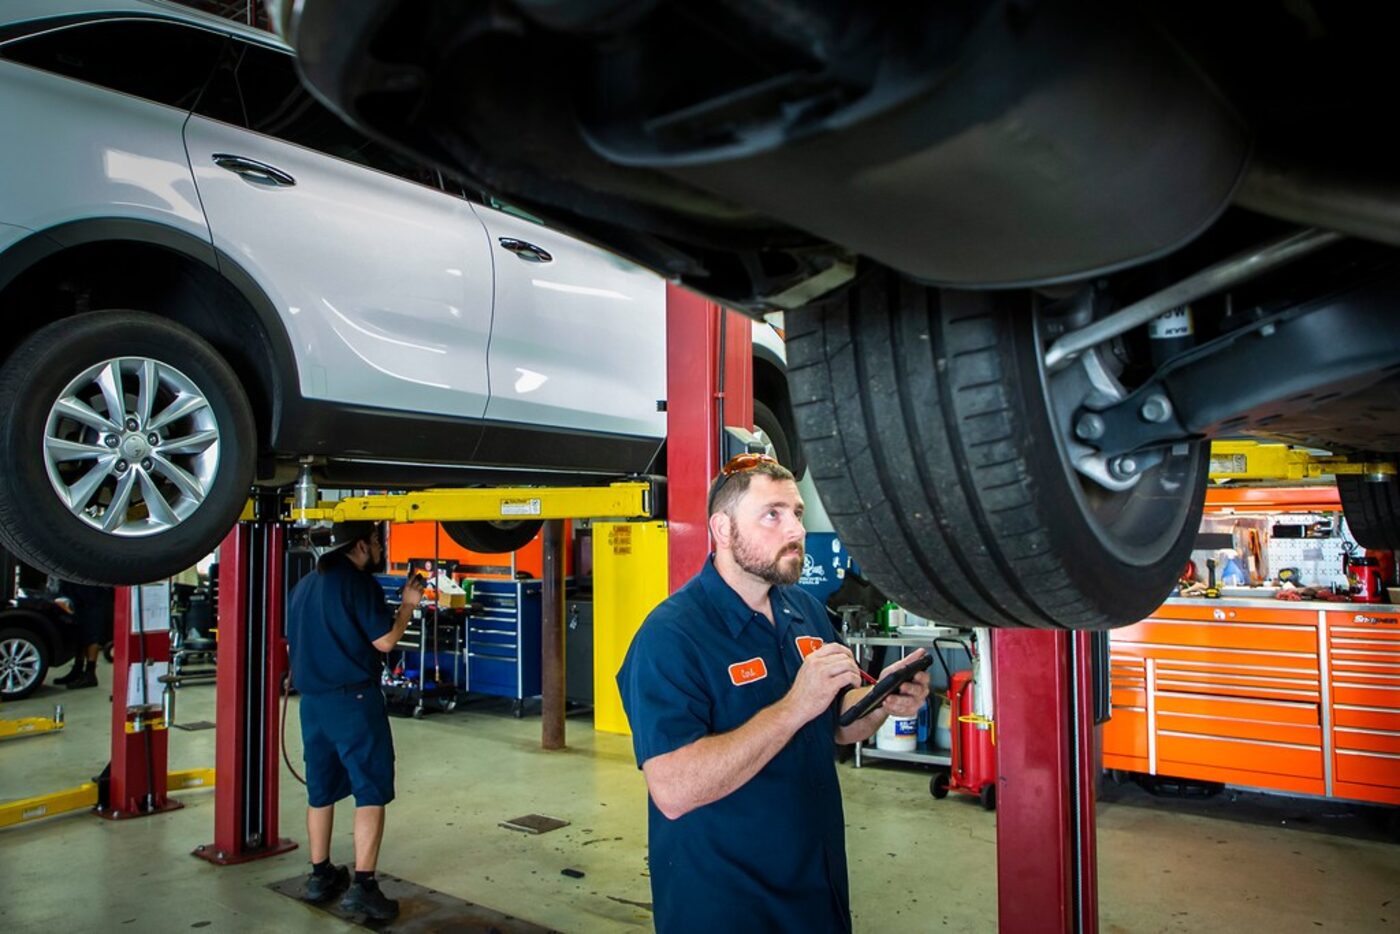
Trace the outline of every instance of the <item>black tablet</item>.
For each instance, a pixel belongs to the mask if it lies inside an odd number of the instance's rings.
[[[904,666],[880,679],[860,701],[841,715],[838,722],[841,727],[848,726],[871,712],[901,685],[912,679],[918,673],[926,670],[933,664],[933,657],[928,654],[916,661]]]

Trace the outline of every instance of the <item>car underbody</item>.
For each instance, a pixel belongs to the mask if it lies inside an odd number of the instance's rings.
[[[890,552],[869,561],[875,579],[914,608],[971,623],[1098,626],[1129,622],[1161,596],[1185,550],[1194,517],[1205,491],[1204,441],[1246,435],[1389,460],[1400,451],[1400,337],[1390,321],[1400,282],[1400,188],[1381,141],[1394,82],[1387,71],[1393,10],[1298,3],[1128,5],[1069,1],[872,5],[836,0],[623,3],[616,0],[329,4],[308,0],[280,11],[280,28],[299,53],[304,80],[351,121],[457,175],[468,188],[511,203],[750,314],[787,310],[797,423],[809,453],[836,427],[839,444],[811,463],[843,537],[879,539],[858,517],[888,501],[906,515],[912,563]],[[1035,594],[1068,565],[1029,570],[1037,555],[1086,547],[1099,556],[1073,588],[1087,594],[1112,572],[1151,592],[1144,600],[1099,596],[1062,606]],[[993,612],[946,580],[945,565],[957,564],[974,593],[984,550],[1024,595]],[[964,496],[922,498],[953,471]],[[946,541],[925,554],[913,539],[933,533]],[[1008,472],[992,489],[977,486],[986,470]],[[1024,518],[1001,528],[997,515],[1026,507]],[[1078,510],[1054,519],[1062,499]]]

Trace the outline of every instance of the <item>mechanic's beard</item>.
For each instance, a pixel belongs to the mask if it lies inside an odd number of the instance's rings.
[[[732,535],[732,554],[737,565],[743,570],[774,586],[783,586],[795,584],[801,576],[804,560],[803,546],[800,542],[783,548],[776,556],[769,558],[741,534],[735,523]]]

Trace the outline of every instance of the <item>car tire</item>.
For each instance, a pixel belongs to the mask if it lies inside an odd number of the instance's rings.
[[[50,656],[48,646],[31,631],[20,627],[10,626],[0,628],[0,701],[10,702],[23,699],[31,695],[44,683],[50,668]]]
[[[1358,476],[1337,476],[1336,482],[1347,526],[1358,545],[1366,549],[1383,550],[1400,550],[1400,483],[1395,476],[1388,476],[1382,481],[1374,482]]]
[[[0,410],[8,414],[0,425],[0,541],[29,564],[67,580],[109,585],[130,585],[173,576],[213,551],[243,510],[253,478],[256,438],[251,406],[235,373],[211,346],[191,330],[159,316],[139,311],[110,310],[86,313],[51,323],[30,335],[0,367]],[[124,411],[116,423],[110,417],[117,405]]]
[[[517,551],[535,538],[544,523],[540,520],[512,521],[446,521],[442,523],[443,530],[456,544],[470,551],[487,554],[507,553]]]
[[[796,465],[794,464],[792,448],[788,435],[777,415],[764,403],[756,399],[753,402],[753,417],[755,428],[762,433],[772,447],[774,456],[781,464],[797,474]]]
[[[835,529],[869,578],[902,607],[932,620],[969,626],[1098,629],[1128,624],[1146,617],[1170,592],[1190,551],[1200,523],[1209,457],[1205,443],[1178,446],[1125,493],[1110,494],[1073,470],[1051,411],[1055,401],[1044,370],[1040,316],[1028,292],[963,292],[926,287],[876,267],[840,293],[788,318],[788,374],[797,426],[814,481]]]

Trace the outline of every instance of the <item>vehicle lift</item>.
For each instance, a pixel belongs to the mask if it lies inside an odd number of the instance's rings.
[[[215,840],[194,852],[213,863],[228,864],[275,855],[296,846],[277,832],[280,732],[276,708],[286,667],[282,612],[285,601],[286,523],[349,520],[432,521],[499,518],[503,513],[544,519],[545,556],[542,747],[564,747],[562,520],[568,518],[644,519],[660,514],[659,493],[651,483],[623,483],[594,488],[431,491],[317,503],[301,495],[290,511],[276,498],[263,497],[221,547],[220,640],[217,686],[218,729]],[[994,711],[998,735],[997,814],[998,919],[1001,932],[1097,932],[1095,797],[1099,768],[1098,722],[1107,698],[1104,633],[998,629],[993,635]],[[668,285],[668,466],[665,544],[671,591],[699,570],[709,550],[704,496],[725,452],[724,425],[752,423],[748,319]],[[1269,452],[1276,470],[1299,471],[1298,457]],[[632,532],[609,531],[621,554]]]

